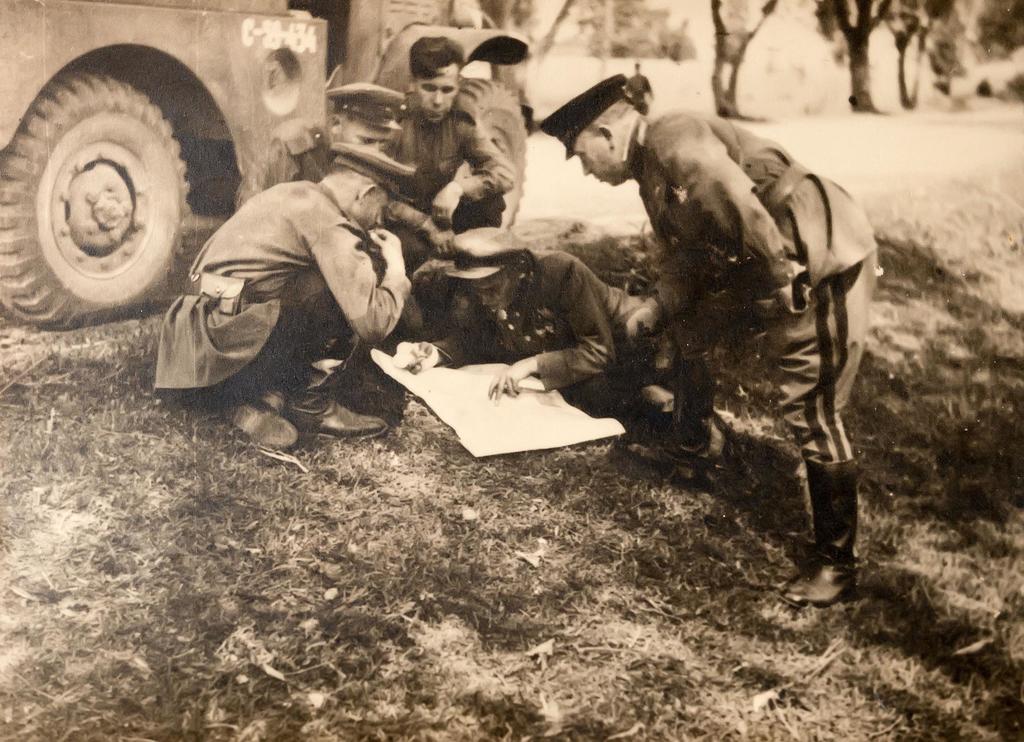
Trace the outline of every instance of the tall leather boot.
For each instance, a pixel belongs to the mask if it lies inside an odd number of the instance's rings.
[[[816,549],[816,557],[809,568],[789,581],[783,591],[783,598],[792,604],[825,607],[851,596],[856,586],[856,565],[854,551],[857,527],[857,482],[856,463],[852,461],[834,464],[823,464],[806,460]]]
[[[724,447],[724,435],[714,422],[714,403],[715,383],[707,363],[703,358],[688,358],[678,357],[676,363],[674,394],[673,425],[679,452],[688,457],[710,461],[718,460]]]

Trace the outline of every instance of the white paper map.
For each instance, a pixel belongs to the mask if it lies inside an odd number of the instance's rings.
[[[461,443],[475,457],[559,447],[624,434],[624,428],[616,419],[594,418],[567,403],[558,391],[543,391],[538,381],[534,388],[521,391],[518,397],[502,396],[497,404],[486,395],[493,376],[503,368],[503,364],[470,365],[456,369],[435,368],[416,374],[395,367],[391,356],[374,349],[371,354],[374,361],[382,370],[424,401],[443,421],[454,429]]]

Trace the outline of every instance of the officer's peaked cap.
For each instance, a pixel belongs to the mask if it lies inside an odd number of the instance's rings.
[[[388,130],[398,130],[397,120],[401,117],[405,96],[397,91],[371,83],[341,83],[341,69],[339,66],[332,75],[326,86],[326,95],[336,111],[344,111],[372,126]]]
[[[454,243],[457,250],[456,257],[443,271],[450,277],[472,280],[488,277],[507,267],[520,264],[526,256],[526,251],[521,241],[509,231],[498,228],[479,228],[466,231],[455,236]]]
[[[626,75],[617,74],[602,81],[568,101],[542,121],[540,127],[542,131],[560,140],[566,148],[568,157],[572,156],[572,147],[579,134],[614,104],[625,97]]]
[[[408,181],[415,173],[415,168],[399,162],[388,156],[375,147],[366,145],[337,143],[330,146],[336,157],[334,167],[344,167],[355,171],[369,178],[390,192],[397,193],[405,187]]]

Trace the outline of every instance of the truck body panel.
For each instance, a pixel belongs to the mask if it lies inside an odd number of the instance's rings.
[[[56,0],[43,4],[29,0],[5,0],[0,6],[0,66],[18,73],[0,77],[0,148],[8,144],[36,96],[56,74],[99,51],[124,46],[153,50],[180,64],[199,80],[212,97],[235,144],[239,168],[244,172],[265,145],[273,128],[284,119],[299,116],[321,121],[324,116],[323,85],[326,23],[316,19],[207,9],[211,4],[226,7],[249,4],[238,2],[203,2],[203,9],[187,9],[162,3],[146,5]],[[130,77],[144,76],[146,71],[129,69],[131,54],[119,61]],[[252,4],[268,9],[281,5],[267,0]],[[188,108],[167,103],[166,108]],[[117,70],[102,70],[116,76]]]

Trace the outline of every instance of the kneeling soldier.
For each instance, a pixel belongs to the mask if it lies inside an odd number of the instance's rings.
[[[389,209],[390,224],[401,238],[408,266],[411,272],[436,252],[444,257],[450,250],[452,235],[476,228],[500,226],[506,205],[504,195],[516,184],[513,164],[496,146],[459,101],[461,69],[466,62],[462,50],[453,40],[442,37],[423,37],[410,47],[409,62],[413,81],[400,134],[385,150],[397,160],[416,167],[416,175],[402,191],[407,204],[395,204]],[[470,167],[467,174],[461,170],[464,163]]]
[[[790,580],[783,597],[796,604],[828,605],[850,594],[855,584],[854,546],[857,522],[857,477],[853,451],[840,415],[848,399],[864,347],[868,326],[868,309],[876,278],[876,247],[872,229],[863,211],[841,187],[804,169],[782,147],[721,119],[682,112],[668,113],[649,121],[624,100],[624,75],[607,79],[564,105],[541,124],[541,129],[563,141],[568,157],[579,156],[585,172],[613,186],[634,178],[664,253],[659,268],[657,297],[679,350],[676,399],[681,447],[698,456],[714,448],[715,429],[712,423],[714,383],[707,365],[707,354],[724,333],[749,320],[764,327],[774,344],[781,378],[782,411],[801,448],[808,475],[817,557],[806,572]]]
[[[317,389],[307,388],[311,362],[320,358],[329,341],[340,339],[378,343],[392,331],[410,290],[397,237],[376,228],[394,181],[410,171],[376,151],[340,145],[339,169],[318,183],[302,182],[280,184],[253,197],[208,240],[191,267],[192,291],[176,300],[164,318],[159,343],[155,385],[158,390],[203,390],[208,398],[223,405],[226,417],[260,444],[283,449],[296,443],[299,429],[335,435],[364,434],[384,430],[384,421],[349,411]]]

